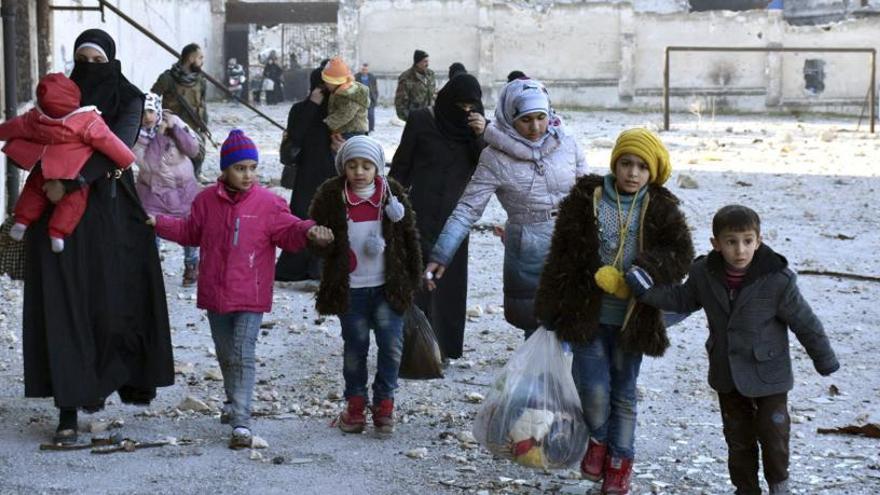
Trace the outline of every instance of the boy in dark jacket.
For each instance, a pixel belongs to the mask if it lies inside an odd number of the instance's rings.
[[[684,312],[705,309],[711,332],[705,346],[709,355],[709,384],[718,393],[725,437],[729,448],[728,468],[737,494],[761,494],[758,476],[758,444],[762,453],[765,477],[773,494],[789,494],[788,483],[790,420],[787,405],[787,392],[794,388],[787,328],[791,329],[812,360],[817,371],[824,377],[839,369],[839,363],[820,322],[798,290],[795,273],[787,267],[787,260],[762,243],[760,233],[760,219],[754,211],[744,206],[728,205],[718,211],[713,220],[712,252],[695,260],[686,283],[678,285],[655,286],[648,272],[634,265],[626,276],[627,282],[640,302],[664,309]]]

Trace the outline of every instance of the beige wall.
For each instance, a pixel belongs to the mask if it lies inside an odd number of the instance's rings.
[[[514,69],[537,75],[544,79],[562,80],[585,79],[618,79],[620,72],[620,50],[619,7],[601,4],[587,7],[575,4],[561,4],[544,13],[495,4],[495,66],[492,71],[495,80],[505,80],[506,74]]]
[[[615,108],[660,108],[662,101],[664,47],[672,45],[736,46],[880,46],[880,18],[866,18],[821,26],[791,26],[783,20],[781,11],[714,12],[688,13],[675,2],[634,2],[598,1],[529,4],[496,0],[342,0],[348,10],[346,34],[340,34],[340,50],[347,50],[359,60],[368,60],[380,78],[380,91],[386,103],[393,97],[396,76],[410,65],[413,48],[428,50],[440,84],[444,82],[448,64],[459,60],[481,79],[491,99],[509,71],[517,69],[546,82],[557,105]],[[868,87],[868,55],[811,54],[717,53],[673,53],[671,60],[671,105],[681,111],[696,103],[738,110],[760,111],[789,106],[819,110],[859,113]],[[825,62],[825,91],[820,95],[809,95],[804,89],[804,59],[821,57]]]
[[[369,62],[373,71],[381,74],[396,75],[412,65],[412,57],[414,49],[421,49],[429,53],[432,69],[445,77],[449,64],[459,61],[469,68],[475,68],[478,63],[479,40],[477,26],[478,6],[476,1],[431,1],[423,2],[382,0],[365,2],[359,9],[359,19],[357,64],[363,61]]]

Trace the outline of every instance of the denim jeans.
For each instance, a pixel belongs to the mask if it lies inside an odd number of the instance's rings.
[[[227,400],[225,407],[230,416],[230,424],[234,427],[250,427],[251,404],[255,380],[255,348],[263,313],[243,312],[236,312],[221,314],[208,311],[208,316],[217,356],[222,373]]]
[[[573,357],[572,370],[574,380],[582,403],[584,418],[590,431],[590,436],[601,443],[608,443],[612,456],[630,459],[634,458],[634,435],[636,424],[636,410],[637,404],[636,385],[643,354],[625,352],[616,344],[621,327],[608,325],[599,325],[599,330],[595,338],[587,343],[572,344]]]
[[[349,291],[349,310],[340,317],[344,342],[343,363],[343,375],[345,382],[344,397],[367,396],[367,361],[370,343],[370,329],[374,330],[378,350],[376,375],[372,386],[374,404],[383,399],[393,399],[397,383],[403,344],[403,316],[390,308],[384,294],[384,286],[367,288],[354,288]]]

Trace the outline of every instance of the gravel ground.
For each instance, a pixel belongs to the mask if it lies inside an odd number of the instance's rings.
[[[51,400],[24,399],[21,372],[21,283],[0,278],[0,449],[0,493],[215,493],[219,491],[314,494],[343,493],[599,493],[594,483],[580,480],[576,471],[540,472],[497,459],[473,442],[468,430],[479,407],[471,393],[483,394],[523,336],[505,322],[501,313],[502,245],[483,228],[472,235],[469,306],[482,312],[467,323],[465,357],[452,364],[443,381],[402,381],[397,400],[399,424],[392,438],[343,434],[328,425],[342,407],[341,340],[337,318],[319,319],[314,310],[312,284],[276,283],[274,307],[259,342],[255,433],[268,442],[268,448],[233,452],[226,448],[227,428],[219,423],[217,408],[223,395],[207,321],[195,305],[195,289],[181,287],[182,249],[165,242],[162,249],[177,371],[177,385],[163,389],[148,409],[120,405],[115,396],[101,413],[80,416],[81,429],[101,431],[116,420],[123,435],[145,441],[173,437],[179,444],[131,453],[92,455],[88,451],[40,452],[37,445],[50,437],[56,420]],[[673,115],[675,130],[661,134],[671,151],[676,169],[669,186],[682,199],[698,252],[709,249],[709,223],[714,210],[730,201],[751,204],[762,214],[766,242],[787,256],[794,268],[878,275],[880,267],[876,249],[880,242],[876,205],[880,140],[863,132],[852,132],[854,121],[814,117],[727,116],[701,122],[691,115]],[[876,438],[817,434],[817,428],[880,421],[880,373],[876,300],[880,299],[880,283],[804,274],[799,286],[824,322],[843,367],[830,378],[819,377],[802,348],[792,338],[796,385],[789,397],[793,420],[791,481],[794,493],[857,494],[880,493],[880,452]],[[663,359],[644,359],[640,380],[634,493],[706,494],[731,493],[716,396],[706,383],[707,362],[702,345],[707,334],[705,316],[697,314],[669,330],[673,344]],[[562,112],[569,129],[585,148],[592,171],[604,173],[615,135],[625,126],[657,124],[659,117],[653,114]],[[261,174],[275,185],[280,174],[276,148],[281,132],[237,106],[214,104],[212,127],[219,142],[233,126],[240,126],[255,138],[262,151]],[[392,122],[392,109],[379,108],[377,134],[391,157],[403,127]],[[504,222],[504,213],[493,200],[482,221],[482,226]],[[264,107],[277,121],[286,121],[287,106]],[[211,150],[204,169],[216,171],[217,150]],[[204,411],[183,411],[187,405]]]

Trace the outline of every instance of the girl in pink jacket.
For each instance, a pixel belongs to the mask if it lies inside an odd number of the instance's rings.
[[[201,189],[194,176],[191,159],[199,154],[199,143],[196,134],[177,116],[162,109],[162,97],[153,93],[146,93],[145,98],[144,109],[140,134],[134,148],[138,172],[135,186],[143,207],[149,215],[166,215],[182,218],[189,214],[192,202]],[[198,278],[198,248],[186,246],[184,250],[184,269],[182,286],[193,286]]]
[[[321,247],[333,241],[332,231],[309,220],[302,220],[292,215],[286,202],[280,197],[257,184],[256,172],[258,153],[254,144],[241,130],[233,129],[221,147],[221,176],[216,184],[206,188],[197,195],[186,219],[167,216],[150,217],[148,223],[155,226],[159,236],[186,246],[200,246],[200,271],[197,306],[207,311],[227,398],[221,422],[232,424],[233,428],[229,446],[234,449],[250,447],[252,437],[250,429],[250,406],[255,380],[255,345],[263,314],[271,310],[276,246],[288,251],[298,251],[305,248],[308,239]]]

